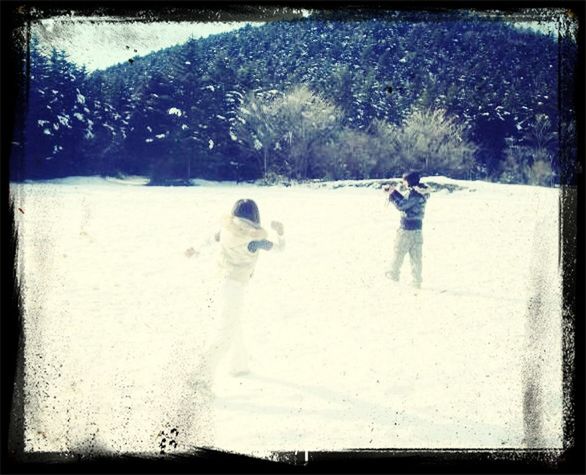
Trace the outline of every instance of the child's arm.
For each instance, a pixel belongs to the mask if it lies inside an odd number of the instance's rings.
[[[275,249],[279,251],[283,250],[285,246],[284,231],[284,224],[279,221],[270,221],[271,228],[275,231],[276,235],[275,243]]]
[[[389,195],[389,200],[394,204],[397,209],[401,211],[405,211],[409,209],[417,204],[417,200],[405,198],[401,193],[393,189]]]
[[[414,190],[425,198],[428,199],[431,193],[431,188],[426,185],[422,183],[421,184],[413,187]]]
[[[219,243],[220,237],[220,230],[213,235],[213,242],[211,237],[206,238],[200,245],[197,250],[192,247],[186,249],[184,253],[186,257],[190,258],[195,255],[197,257],[200,253],[202,249],[210,246],[214,241]]]
[[[253,253],[260,249],[268,251],[273,249],[278,250],[283,250],[285,243],[285,241],[283,237],[284,233],[284,227],[282,223],[277,221],[271,221],[271,227],[276,233],[275,240],[270,240],[266,239],[251,241],[248,245],[248,250]]]
[[[267,251],[272,249],[273,247],[273,242],[269,241],[270,240],[262,239],[264,240],[259,240],[251,241],[248,245],[248,250],[253,253],[260,249],[267,250]]]

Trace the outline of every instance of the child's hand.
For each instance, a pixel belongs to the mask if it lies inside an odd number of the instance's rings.
[[[387,184],[382,187],[382,188],[384,192],[390,193],[395,190],[395,185],[389,184]]]
[[[185,256],[189,258],[196,254],[196,252],[193,247],[191,247],[187,249],[184,254],[185,254]]]
[[[284,234],[284,227],[282,223],[278,221],[271,221],[270,225],[272,229],[274,229],[280,237],[281,236]]]

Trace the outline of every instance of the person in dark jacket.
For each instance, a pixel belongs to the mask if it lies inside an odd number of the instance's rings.
[[[401,213],[400,227],[397,231],[394,247],[394,255],[390,270],[385,275],[395,281],[399,281],[400,271],[405,255],[409,253],[414,288],[420,288],[422,280],[422,247],[423,243],[422,230],[422,224],[424,216],[426,203],[429,196],[429,188],[420,182],[420,176],[416,171],[403,174],[403,184],[407,190],[403,195],[393,187],[385,187],[389,194],[388,199]]]

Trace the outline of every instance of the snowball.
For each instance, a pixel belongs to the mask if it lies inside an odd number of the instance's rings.
[[[210,150],[213,149],[214,145],[214,143],[212,139],[210,139],[209,142],[209,148]]]

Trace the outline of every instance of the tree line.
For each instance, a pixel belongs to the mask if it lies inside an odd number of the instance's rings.
[[[561,123],[557,108],[559,50],[554,40],[548,36],[521,31],[504,24],[470,19],[438,22],[374,18],[355,22],[318,18],[275,23],[190,41],[92,74],[70,62],[62,51],[52,50],[48,55],[34,39],[30,48],[26,119],[23,125],[23,140],[17,144],[11,168],[14,179],[47,178],[62,176],[136,174],[150,176],[153,184],[186,183],[192,178],[255,180],[370,178],[394,176],[406,168],[415,168],[428,175],[439,174],[461,178],[481,178],[523,183],[552,184],[559,181],[559,144],[572,139],[572,123]],[[574,43],[568,42],[566,57],[572,57]]]

